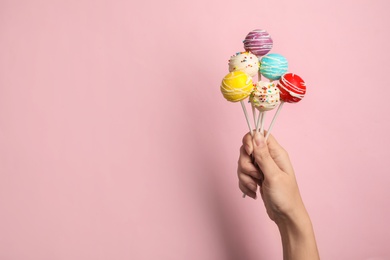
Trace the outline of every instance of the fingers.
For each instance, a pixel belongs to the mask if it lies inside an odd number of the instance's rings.
[[[252,198],[256,198],[256,192],[258,184],[261,188],[265,175],[265,179],[272,180],[281,173],[294,174],[293,169],[288,154],[272,135],[270,135],[266,142],[263,134],[255,132],[253,139],[249,132],[242,139],[243,144],[240,149],[240,155],[238,163],[238,168],[237,170],[239,182],[239,188],[243,193]]]
[[[246,195],[256,200],[257,183],[261,183],[262,175],[253,163],[251,158],[245,150],[244,144],[240,149],[240,156],[238,162],[238,166],[237,173],[239,181],[239,187],[242,192]]]
[[[251,134],[249,133],[247,133],[243,138],[242,142],[245,150],[249,156],[250,155],[251,155],[253,151],[252,138]]]
[[[267,144],[269,149],[269,152],[271,156],[277,165],[280,169],[288,174],[293,174],[294,171],[287,152],[277,141],[274,137],[270,134],[267,140]]]
[[[237,175],[239,176],[239,187],[242,192],[246,195],[254,199],[258,198],[257,197],[257,193],[256,195],[257,189],[257,185],[253,178],[247,175],[241,173],[241,174]]]
[[[257,164],[261,170],[264,174],[266,178],[276,173],[280,170],[277,164],[276,164],[269,151],[267,143],[263,135],[259,133],[255,133],[253,140],[252,139],[253,151],[254,157]]]
[[[248,175],[257,180],[263,179],[262,178],[262,174],[256,166],[255,166],[253,161],[251,157],[246,152],[244,146],[241,146],[240,151],[240,156],[238,162],[238,172]]]

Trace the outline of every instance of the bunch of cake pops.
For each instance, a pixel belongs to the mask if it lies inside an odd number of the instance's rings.
[[[278,116],[285,102],[292,103],[297,103],[303,98],[306,92],[306,86],[304,81],[296,74],[288,72],[288,61],[284,56],[274,53],[269,53],[273,46],[273,41],[269,33],[264,30],[258,29],[249,32],[244,41],[243,40],[245,52],[239,52],[232,56],[229,61],[229,73],[223,79],[220,87],[223,95],[229,102],[240,102],[251,134],[253,135],[253,131],[245,104],[245,100],[249,98],[252,109],[253,119],[256,131],[264,134],[264,125],[266,113],[278,107],[270,124],[265,138],[267,139]],[[253,80],[257,74],[257,83]],[[262,80],[262,76],[268,80]]]

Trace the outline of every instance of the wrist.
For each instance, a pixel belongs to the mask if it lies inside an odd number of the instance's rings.
[[[307,225],[307,222],[310,222],[310,218],[303,204],[300,205],[295,207],[287,211],[278,214],[275,220],[275,222],[279,228],[280,229],[293,228],[297,228],[299,229]]]
[[[314,260],[319,258],[313,227],[309,216],[305,208],[303,208],[292,213],[284,216],[275,221],[278,227],[281,237],[283,247],[283,251],[284,259]]]
[[[290,237],[299,237],[303,236],[307,233],[312,231],[312,224],[309,216],[306,210],[305,209],[291,213],[288,215],[284,215],[279,217],[275,222],[276,223],[281,234],[282,235],[287,235]]]

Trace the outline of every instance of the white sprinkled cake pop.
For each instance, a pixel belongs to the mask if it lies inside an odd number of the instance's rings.
[[[280,102],[280,94],[279,90],[274,83],[271,82],[259,81],[256,85],[250,96],[250,101],[254,107],[255,107],[260,111],[262,112],[271,110],[278,106]]]
[[[229,70],[230,72],[237,71],[243,71],[250,75],[252,77],[253,77],[258,74],[260,64],[258,58],[253,54],[249,52],[239,52],[230,57],[229,64]]]

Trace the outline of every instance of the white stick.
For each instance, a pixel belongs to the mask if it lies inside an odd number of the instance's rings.
[[[264,132],[264,124],[265,126],[264,122],[266,114],[266,111],[264,111],[263,113],[262,111],[261,125],[260,132],[263,136]]]
[[[256,132],[259,132],[260,125],[261,119],[263,115],[262,111],[261,113],[260,111],[259,114],[257,121],[256,128]]]
[[[252,113],[255,127],[257,125],[256,110],[255,106],[252,105]]]
[[[253,133],[252,129],[248,116],[247,112],[246,107],[243,100],[240,101],[244,114],[245,114],[245,116],[246,120],[252,137],[253,137]],[[258,122],[256,122],[256,118],[255,114],[256,112],[254,106],[252,106],[252,110],[254,119],[255,126]],[[242,197],[245,198],[246,196],[246,195],[244,192]],[[251,156],[251,160],[253,155],[253,153]]]
[[[268,137],[276,120],[283,106],[284,102],[282,100],[272,120],[266,135],[265,139],[266,141]]]
[[[260,131],[259,130],[261,118],[263,117],[263,112],[261,112],[259,111],[258,117],[256,121],[255,119],[256,132]],[[253,156],[253,152],[251,155],[251,159],[254,164],[255,164],[254,158]],[[247,197],[246,196],[245,192],[244,194],[243,192],[243,198]],[[253,105],[252,108],[254,107]]]
[[[252,136],[253,136],[253,131],[249,120],[248,115],[246,108],[246,107],[243,100],[240,101],[245,117],[248,125],[248,127],[249,129]]]
[[[256,127],[256,131],[258,132],[258,127],[260,119],[260,116],[263,114],[259,112],[259,114],[256,122],[256,110],[254,106],[252,106],[252,111],[254,119],[254,123]],[[260,67],[259,69],[258,67],[258,81],[262,80],[261,79]],[[247,118],[248,125],[250,129],[251,133],[252,137],[253,135],[252,129],[251,127]],[[243,107],[244,112],[246,115],[246,109],[245,109],[243,104],[241,100],[241,103]],[[245,192],[244,194],[243,192],[243,198],[247,197],[246,196]],[[259,59],[260,62],[260,57],[258,57]],[[253,157],[253,154],[252,155]]]

